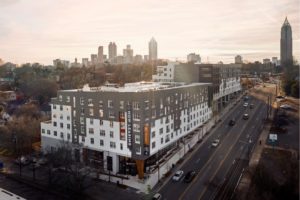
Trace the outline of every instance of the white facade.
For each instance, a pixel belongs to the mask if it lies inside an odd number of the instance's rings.
[[[157,66],[157,73],[158,74],[152,75],[152,80],[156,82],[174,82],[174,69],[176,64],[180,64],[176,62],[167,62],[169,63],[165,66]]]

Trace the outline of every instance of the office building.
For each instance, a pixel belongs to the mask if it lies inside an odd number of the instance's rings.
[[[174,73],[175,65],[179,65],[181,63],[175,62],[168,62],[166,66],[157,66],[156,74],[152,75],[152,80],[155,82],[174,82]]]
[[[236,56],[235,57],[235,64],[242,64],[243,63],[242,56],[238,55]]]
[[[133,50],[132,50],[130,45],[127,45],[125,50],[124,48],[123,50],[124,64],[131,64],[133,61]]]
[[[283,65],[287,62],[293,62],[293,58],[292,51],[293,47],[292,46],[292,28],[287,18],[286,18],[281,28],[281,32],[280,47],[280,59],[281,65]]]
[[[156,61],[158,59],[157,48],[157,43],[156,41],[152,36],[151,40],[150,40],[148,45],[149,49],[149,61]]]
[[[103,50],[103,46],[99,46],[98,49],[98,63],[102,64],[104,61],[104,55]]]
[[[88,67],[89,65],[89,59],[87,58],[82,58],[82,66],[84,67]]]
[[[92,65],[96,65],[98,62],[98,58],[97,54],[91,54],[91,63]]]
[[[108,46],[108,51],[109,49],[108,55],[109,61],[113,60],[117,55],[117,47],[115,43],[114,42],[110,42]]]
[[[199,54],[191,53],[187,55],[187,62],[190,63],[199,63],[200,65],[201,62],[201,58]]]

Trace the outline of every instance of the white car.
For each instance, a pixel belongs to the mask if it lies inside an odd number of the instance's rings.
[[[183,176],[184,172],[182,170],[178,170],[180,171],[177,171],[174,175],[172,179],[174,180],[172,181],[179,181]]]
[[[214,147],[217,147],[219,144],[220,140],[219,139],[215,139],[212,143],[211,145]]]
[[[248,107],[248,103],[247,102],[243,104],[244,107]]]

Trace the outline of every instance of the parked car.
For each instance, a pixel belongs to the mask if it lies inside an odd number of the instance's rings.
[[[219,145],[220,141],[219,139],[215,139],[212,143],[211,145],[214,147],[217,147]]]
[[[235,125],[235,120],[233,119],[232,118],[229,122],[230,127],[231,126]]]
[[[192,181],[196,175],[196,172],[194,170],[187,172],[187,173],[184,178],[184,182],[188,183]]]
[[[249,116],[246,112],[243,116],[244,121],[245,120],[249,119]]]
[[[248,107],[249,104],[247,102],[242,105],[246,108],[247,107]]]
[[[158,200],[162,199],[162,195],[158,193],[156,193],[152,198],[152,200]]]
[[[253,109],[254,108],[254,104],[250,104],[250,109]]]
[[[26,156],[22,156],[18,158],[14,161],[16,165],[17,164],[20,165],[21,164],[22,165],[26,165],[30,164],[30,160],[25,157]]]
[[[182,170],[180,170],[176,172],[172,178],[173,181],[179,181],[182,177],[184,173]]]

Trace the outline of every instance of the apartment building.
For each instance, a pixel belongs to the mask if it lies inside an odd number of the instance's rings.
[[[112,84],[93,88],[86,86],[81,89],[58,91],[58,97],[51,100],[52,115],[51,120],[41,123],[41,137],[42,149],[46,151],[53,149],[60,145],[63,141],[72,143],[74,148],[74,154],[75,158],[104,171],[114,174],[129,174],[134,175],[138,174],[138,178],[143,178],[148,169],[155,165],[159,154],[160,155],[169,149],[179,144],[180,140],[194,130],[208,121],[212,115],[212,84],[206,83],[193,83],[189,84],[181,83],[171,83],[140,82],[136,83],[129,83],[122,87]]]

